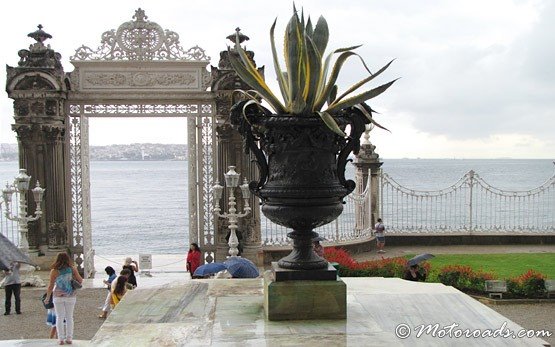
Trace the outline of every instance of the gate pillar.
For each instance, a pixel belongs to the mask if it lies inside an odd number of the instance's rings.
[[[29,231],[28,238],[31,256],[39,265],[51,261],[51,257],[34,258],[45,255],[53,255],[60,250],[66,249],[69,243],[67,228],[67,210],[66,191],[68,187],[66,180],[65,149],[66,134],[65,113],[65,103],[67,96],[67,90],[65,76],[61,62],[61,55],[42,42],[51,37],[39,24],[38,30],[27,35],[37,41],[27,49],[23,49],[18,52],[20,59],[17,67],[7,66],[7,79],[6,90],[10,98],[14,100],[14,115],[15,123],[11,127],[17,134],[19,150],[19,167],[27,169],[27,173],[32,177],[32,187],[37,179],[46,190],[43,205],[43,216],[37,221],[29,223]],[[30,211],[35,211],[35,203],[29,190],[27,199]]]
[[[229,118],[231,105],[241,100],[236,90],[250,90],[251,88],[243,82],[233,69],[229,60],[229,51],[220,51],[220,59],[217,67],[211,66],[212,81],[211,90],[215,93],[217,113],[217,142],[218,160],[215,180],[222,184],[225,173],[230,165],[236,166],[236,170],[241,174],[241,179],[246,178],[249,182],[258,179],[258,170],[250,155],[246,155],[243,150],[243,143],[241,135],[231,127]],[[252,195],[249,203],[252,209],[249,215],[239,220],[238,236],[240,243],[241,256],[248,258],[256,263],[258,255],[262,250],[261,243],[260,212],[259,199]],[[216,240],[217,246],[216,261],[223,261],[229,254],[227,221],[219,218],[216,222]],[[243,199],[237,199],[237,210],[243,210]],[[219,204],[227,204],[228,199],[226,191]],[[226,37],[235,43],[235,33]],[[241,42],[249,39],[246,35],[240,34]],[[247,51],[248,56],[253,60],[254,52]],[[261,67],[257,69],[263,74],[265,68]],[[227,210],[227,206],[221,205],[222,210]],[[231,54],[238,54],[231,48]]]
[[[369,139],[370,131],[369,128],[363,135],[360,150],[353,163],[355,167],[355,171],[356,193],[361,194],[367,189],[367,185],[370,184],[369,190],[364,204],[358,205],[355,211],[355,227],[357,231],[361,230],[365,230],[373,227],[379,217],[379,191],[378,187],[379,179],[379,170],[383,163],[379,159],[379,154],[375,152],[376,146],[371,143]]]

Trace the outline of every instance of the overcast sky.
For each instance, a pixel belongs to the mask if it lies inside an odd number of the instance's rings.
[[[393,87],[370,103],[380,114],[375,118],[392,131],[372,130],[372,140],[381,156],[387,158],[555,158],[555,17],[555,1],[310,1],[296,1],[297,8],[302,8],[315,19],[322,14],[327,19],[331,34],[329,49],[364,44],[358,51],[372,69],[377,69],[394,57],[395,62],[375,85],[397,77],[402,77]],[[211,65],[217,65],[220,51],[226,48],[226,38],[238,25],[249,38],[247,48],[256,52],[255,59],[258,65],[266,65],[266,80],[274,81],[268,31],[274,19],[278,17],[277,33],[281,36],[292,11],[292,3],[287,1],[103,1],[28,1],[3,1],[1,5],[0,30],[3,34],[0,57],[0,63],[16,66],[18,59],[17,50],[28,47],[33,41],[25,36],[40,23],[54,38],[48,41],[54,49],[62,54],[65,72],[73,70],[69,58],[82,43],[94,49],[99,45],[101,34],[131,19],[137,7],[142,7],[150,20],[178,33],[184,49],[199,44],[212,58]],[[184,119],[91,119],[91,145],[140,142],[185,143],[186,123]],[[9,129],[13,119],[12,101],[5,94],[0,99],[0,142],[15,142],[15,134]],[[363,77],[360,63],[353,59],[342,73],[339,86],[345,88]],[[5,87],[5,73],[1,73],[0,82]]]

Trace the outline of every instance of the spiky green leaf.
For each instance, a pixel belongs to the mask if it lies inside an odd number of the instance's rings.
[[[353,107],[359,110],[371,123],[380,128],[387,131],[390,131],[374,120],[372,113],[376,113],[370,107],[363,102],[363,103],[355,105]]]
[[[338,89],[337,85],[334,85],[331,90],[327,101],[328,105],[330,105],[336,98]]]
[[[343,137],[346,137],[346,135],[341,129],[338,125],[334,118],[331,115],[331,114],[325,111],[321,112],[322,111],[318,111],[316,112],[324,122],[328,128],[337,134]]]
[[[320,83],[321,69],[321,56],[316,47],[312,39],[308,36],[306,36],[307,58],[307,71],[305,87],[306,95],[304,95],[306,102],[305,108],[303,111],[304,114],[312,114],[314,105],[318,89],[318,84]]]
[[[301,82],[300,78],[301,72],[302,46],[302,42],[304,39],[301,34],[300,22],[297,13],[294,13],[288,24],[286,29],[285,48],[286,67],[287,67],[289,82],[289,92],[292,97],[292,102],[289,111],[293,113],[298,113],[302,111],[302,109],[297,109],[293,107],[295,106],[299,107],[301,103],[299,99],[302,92]]]
[[[237,59],[230,50],[228,50],[229,54],[228,54],[230,61],[236,72],[242,80],[258,92],[270,105],[276,112],[280,113],[285,112],[285,108],[278,99],[274,95],[261,77],[258,71],[254,75],[244,64],[243,66],[242,60]]]
[[[312,38],[314,31],[312,23],[310,17],[308,17],[307,23],[306,25],[305,34],[310,37]]]
[[[324,104],[329,98],[330,93],[332,89],[336,84],[337,79],[340,71],[345,61],[351,56],[356,55],[356,53],[350,51],[346,51],[341,53],[335,62],[328,80],[323,90],[321,95],[318,95],[318,99],[316,101],[315,105],[315,109],[318,110],[322,108]]]
[[[284,100],[285,105],[289,104],[292,98],[289,92],[289,87],[286,75],[282,72],[276,47],[275,42],[274,32],[277,21],[277,17],[276,19],[271,27],[270,34],[272,54],[273,56],[274,67],[281,93]]]
[[[333,99],[333,101],[338,102],[351,93],[362,86],[363,85],[369,82],[378,76],[386,70],[391,64],[394,60],[395,59],[393,59],[383,67],[375,73],[364,79],[355,84],[348,89],[336,99]],[[330,104],[332,103],[327,103]]]
[[[315,28],[312,37],[317,48],[321,56],[323,56],[329,40],[329,31],[327,23],[323,16],[320,16],[318,20]]]
[[[394,80],[375,88],[352,97],[343,100],[337,103],[330,105],[326,112],[333,113],[338,111],[361,103],[365,101],[375,97],[381,94],[387,90],[397,79]]]

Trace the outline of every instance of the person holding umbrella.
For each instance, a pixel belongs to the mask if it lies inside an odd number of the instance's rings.
[[[427,275],[425,268],[420,268],[419,263],[426,260],[430,259],[434,257],[432,254],[420,254],[410,259],[407,263],[408,268],[405,273],[403,279],[411,281],[420,281],[425,282]]]
[[[15,300],[15,310],[17,314],[21,314],[21,302],[20,298],[21,288],[21,283],[19,269],[20,271],[20,263],[16,261],[12,261],[10,264],[8,269],[4,271],[5,278],[4,282],[5,296],[5,311],[4,315],[9,315],[11,311],[11,302],[12,292]]]
[[[420,281],[424,282],[426,279],[427,275],[425,269],[419,267],[419,264],[417,264],[409,266],[404,275],[404,279],[406,280],[413,281]]]

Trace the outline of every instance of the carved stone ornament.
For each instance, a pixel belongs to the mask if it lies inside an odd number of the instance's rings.
[[[17,99],[15,100],[14,101],[14,110],[16,115],[20,117],[23,117],[28,115],[30,110],[29,109],[29,100],[23,99]]]
[[[134,20],[126,22],[120,25],[117,30],[112,29],[103,33],[101,39],[101,45],[95,50],[83,45],[76,50],[74,55],[70,57],[70,60],[78,61],[87,60],[136,60],[140,61],[161,60],[185,60],[208,61],[211,59],[201,47],[195,46],[185,51],[179,41],[179,36],[176,32],[162,29],[162,27],[156,23],[148,20],[144,10],[140,8],[135,11]]]
[[[54,68],[58,70],[62,70],[61,59],[61,55],[50,48],[50,45],[45,46],[43,42],[47,39],[53,37],[42,30],[42,25],[39,24],[37,31],[28,34],[28,36],[36,40],[37,42],[29,46],[29,50],[24,49],[17,52],[21,60],[17,63],[21,67],[31,67]]]
[[[65,245],[67,240],[66,223],[64,222],[57,222],[53,221],[48,224],[48,242],[49,242],[48,246],[52,248],[56,248],[60,245]]]
[[[41,125],[41,129],[44,137],[48,142],[62,141],[65,131],[65,126],[61,125]]]
[[[44,78],[40,76],[34,75],[36,76],[27,76],[17,83],[14,89],[19,91],[23,90],[42,91],[51,90],[55,90],[55,87],[49,81]]]
[[[174,72],[119,72],[115,73],[103,72],[87,72],[84,76],[83,85],[97,87],[183,87],[196,88],[198,83],[196,74],[192,73]]]
[[[32,139],[34,134],[32,125],[26,124],[13,124],[12,126],[12,130],[16,132],[19,139],[19,140],[24,141],[30,140]]]
[[[217,112],[218,115],[228,115],[230,111],[232,104],[232,100],[233,92],[224,90],[225,91],[215,91],[216,96],[215,100]]]

